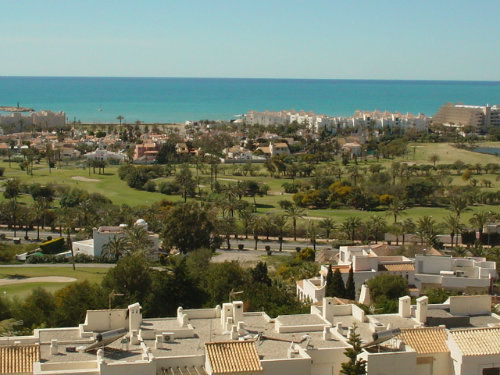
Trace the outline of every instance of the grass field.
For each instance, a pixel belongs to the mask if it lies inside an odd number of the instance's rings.
[[[92,283],[100,283],[109,268],[86,267],[79,268],[77,264],[77,268],[74,272],[71,267],[14,267],[0,267],[0,279],[7,278],[24,278],[50,276],[62,276],[75,278],[79,281],[87,280]],[[37,287],[42,287],[52,292],[62,288],[72,283],[63,283],[45,282],[33,283],[32,282],[8,285],[0,285],[0,293],[7,297],[17,297],[22,298],[29,294],[31,290]]]
[[[60,169],[52,169],[50,174],[45,162],[35,166],[33,176],[29,176],[14,163],[9,167],[7,162],[1,161],[0,166],[5,168],[4,178],[17,177],[23,182],[29,184],[35,182],[43,184],[52,183],[66,185],[100,193],[112,200],[116,204],[127,204],[131,206],[146,205],[165,199],[175,202],[183,199],[178,195],[164,195],[157,192],[147,192],[130,188],[124,181],[120,180],[117,174],[118,166],[107,166],[105,175],[89,174],[88,170],[74,163],[61,163]],[[415,143],[408,146],[409,153],[406,157],[387,160],[381,159],[377,161],[372,159],[358,164],[361,168],[377,163],[385,166],[388,171],[392,162],[397,161],[419,164],[430,164],[429,157],[434,154],[439,156],[438,164],[445,163],[451,163],[461,159],[464,163],[475,164],[499,163],[498,156],[477,153],[456,148],[446,143]],[[259,169],[256,177],[244,176],[235,176],[231,173],[236,166],[230,165],[221,165],[218,181],[223,184],[230,184],[240,180],[254,180],[269,185],[269,195],[262,197],[256,197],[258,213],[281,211],[278,204],[280,200],[291,199],[291,194],[284,194],[282,184],[292,180],[283,178],[272,178],[266,175],[267,171],[262,165],[256,165]],[[348,209],[334,210],[308,210],[308,216],[317,217],[332,217],[341,221],[350,216],[366,217],[375,214],[384,216],[383,212],[366,212]],[[439,220],[449,212],[444,209],[440,208],[414,208],[406,211],[406,217],[414,218],[427,214]],[[486,190],[498,190],[500,186],[499,175],[485,175],[472,176],[480,182],[485,179],[489,180],[492,184],[490,189],[480,188]],[[500,208],[491,206],[478,206],[463,214],[466,221],[475,212],[482,210],[500,212]],[[469,183],[458,176],[451,176],[453,185],[464,185]],[[209,183],[207,175],[201,175],[201,182],[205,190]],[[170,177],[157,179],[157,183],[174,179]],[[492,146],[497,144],[491,142],[484,142],[480,146]],[[30,202],[31,198],[27,196],[22,196],[21,201]],[[252,197],[243,199],[253,203]],[[0,194],[0,200],[5,198]],[[89,179],[94,181],[84,181]]]

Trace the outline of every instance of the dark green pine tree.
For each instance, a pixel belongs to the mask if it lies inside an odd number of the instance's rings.
[[[325,296],[328,297],[333,297],[332,292],[333,279],[333,275],[331,267],[333,266],[329,265],[328,264],[328,269],[326,277],[326,281]]]
[[[355,300],[356,296],[356,292],[354,279],[353,272],[353,268],[351,265],[349,272],[348,281],[347,279],[346,287],[346,291],[345,298],[352,300]]]
[[[344,298],[345,298],[346,291],[344,282],[341,274],[339,268],[336,268],[335,272],[333,274],[331,290],[331,296],[335,297]]]
[[[357,328],[356,323],[352,327],[348,342],[351,346],[351,348],[347,348],[343,355],[348,356],[349,361],[341,364],[342,370],[341,368],[340,374],[347,375],[362,375],[366,374],[366,361],[356,358],[362,352],[360,335],[356,332]]]

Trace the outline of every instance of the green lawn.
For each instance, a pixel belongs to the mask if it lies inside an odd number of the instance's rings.
[[[20,278],[51,276],[62,276],[75,278],[79,281],[87,280],[92,283],[100,283],[107,272],[109,268],[86,267],[79,268],[78,265],[75,271],[70,267],[0,267],[0,279],[13,277]],[[54,291],[63,288],[71,283],[39,282],[41,283],[25,283],[0,286],[0,293],[6,292],[5,296],[14,297],[23,297],[31,292],[32,289],[39,286],[46,288],[50,291]]]

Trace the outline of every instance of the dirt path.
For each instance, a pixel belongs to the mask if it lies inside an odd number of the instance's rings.
[[[38,277],[20,278],[4,279],[0,279],[0,285],[6,285],[26,283],[47,282],[58,282],[62,283],[67,282],[73,282],[77,280],[77,279],[69,277],[55,276],[47,276],[45,277]]]

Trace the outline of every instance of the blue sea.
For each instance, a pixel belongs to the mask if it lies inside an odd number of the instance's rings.
[[[331,116],[349,116],[356,110],[384,110],[417,113],[433,115],[444,102],[459,102],[477,105],[500,104],[500,82],[448,81],[337,80],[323,79],[264,79],[196,78],[138,78],[64,77],[0,77],[0,106],[20,105],[40,110],[64,111],[69,121],[77,120],[96,123],[115,122],[118,115],[125,116],[125,122],[133,123],[138,120],[149,123],[163,123],[191,121],[204,119],[217,120],[230,120],[249,110],[275,110],[290,109],[310,111]]]

